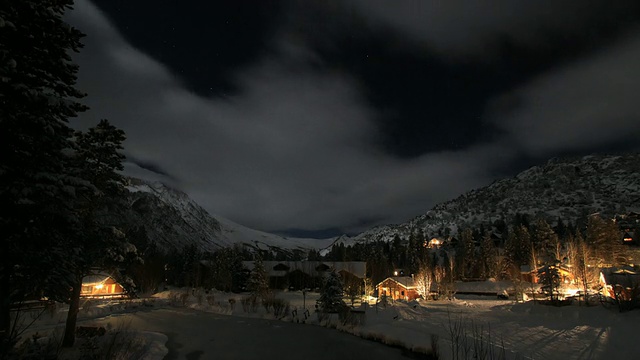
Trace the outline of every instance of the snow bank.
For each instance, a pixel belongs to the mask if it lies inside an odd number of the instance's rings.
[[[144,360],[162,360],[168,354],[168,350],[166,344],[168,340],[167,336],[161,333],[145,331],[139,332],[139,335],[147,344],[148,351],[139,359]]]

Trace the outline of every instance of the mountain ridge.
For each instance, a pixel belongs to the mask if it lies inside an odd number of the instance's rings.
[[[510,221],[517,214],[525,214],[533,216],[541,216],[551,220],[573,221],[592,213],[598,212],[610,217],[629,211],[640,211],[640,154],[599,155],[565,158],[552,158],[544,164],[531,167],[509,178],[499,179],[484,187],[472,190],[453,199],[436,205],[426,213],[400,224],[378,226],[352,237],[344,236],[335,241],[347,245],[372,241],[391,241],[395,236],[408,237],[413,230],[421,229],[427,236],[454,235],[460,228],[492,223],[497,220]]]
[[[208,252],[236,244],[273,251],[298,251],[321,250],[324,254],[335,244],[342,243],[348,245],[373,241],[390,241],[397,235],[405,238],[419,228],[428,236],[447,236],[456,234],[460,228],[491,224],[498,220],[510,221],[518,213],[544,217],[553,222],[559,219],[573,222],[591,213],[598,212],[611,216],[629,211],[640,211],[640,154],[620,154],[615,155],[595,155],[567,158],[552,158],[544,164],[531,167],[511,177],[497,180],[484,187],[472,190],[453,199],[438,204],[426,213],[415,217],[404,223],[378,226],[354,236],[345,235],[324,239],[291,238],[251,229],[219,216],[210,214],[185,193],[158,182],[149,182],[132,178],[128,187],[130,192],[131,214],[134,223],[139,223],[156,243],[163,248],[179,248],[193,244]]]
[[[147,238],[161,248],[167,251],[174,249],[179,249],[189,246],[194,246],[204,251],[213,251],[236,244],[264,250],[285,251],[299,250],[304,252],[310,250],[317,250],[328,246],[334,239],[322,239],[290,238],[251,229],[219,216],[210,214],[193,200],[185,193],[160,182],[151,182],[134,178],[128,178],[129,183],[127,187],[128,193],[129,210],[121,216],[121,221],[131,227],[143,228]]]

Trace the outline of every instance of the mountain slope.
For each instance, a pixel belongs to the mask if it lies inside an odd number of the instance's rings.
[[[343,237],[337,240],[346,244],[381,240],[390,241],[397,234],[405,238],[416,229],[423,229],[427,235],[433,236],[447,231],[454,235],[459,228],[492,223],[496,220],[503,219],[509,222],[517,213],[545,217],[553,221],[559,219],[575,222],[579,218],[592,213],[599,212],[606,216],[640,210],[640,155],[636,154],[613,156],[589,156],[571,159],[552,159],[542,166],[536,166],[522,172],[515,177],[497,181],[486,187],[471,191],[453,200],[436,205],[431,211],[402,224],[377,227],[351,238]]]
[[[263,249],[270,249],[281,251],[320,249],[328,246],[333,240],[288,238],[247,228],[224,218],[212,216],[184,193],[168,187],[158,182],[152,183],[137,179],[131,178],[128,188],[129,192],[128,200],[130,205],[128,211],[121,215],[121,222],[125,224],[130,228],[143,228],[147,238],[164,250],[180,249],[192,244],[204,251],[211,251],[236,244],[243,244]]]

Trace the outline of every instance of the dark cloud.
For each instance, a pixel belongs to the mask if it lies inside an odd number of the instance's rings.
[[[265,0],[248,3],[241,1],[197,1],[191,0],[171,1],[139,0],[135,1],[123,0],[95,0],[95,4],[106,13],[115,14],[110,18],[118,29],[127,29],[122,35],[129,44],[152,57],[165,66],[173,74],[184,82],[187,88],[203,96],[223,96],[235,94],[241,91],[230,75],[243,68],[251,65],[268,51],[279,22],[284,2],[272,0]],[[193,59],[206,59],[206,63],[195,61]]]
[[[498,98],[491,117],[496,124],[507,132],[507,136],[515,146],[532,155],[543,156],[567,150],[583,150],[601,146],[640,134],[640,111],[637,106],[637,95],[640,90],[640,84],[636,81],[640,76],[640,33],[633,33],[593,56],[547,73],[513,90]]]
[[[148,161],[137,159],[134,156],[128,155],[126,161],[132,165],[156,174],[162,177],[165,177],[171,179],[175,178],[165,171],[159,164]]]
[[[575,45],[604,41],[618,31],[624,31],[630,24],[637,23],[640,3],[630,0],[613,2],[606,0],[587,1],[551,0],[530,1],[522,0],[499,0],[488,3],[459,0],[438,1],[405,0],[400,2],[385,0],[349,0],[348,3],[373,22],[378,22],[399,30],[411,37],[425,42],[442,55],[460,60],[468,59],[491,58],[503,55],[504,44],[535,48],[539,51],[549,47],[570,47],[576,51]]]
[[[434,204],[492,181],[497,171],[524,157],[556,153],[570,149],[583,149],[637,133],[637,112],[630,106],[637,89],[631,80],[637,69],[637,39],[632,36],[589,58],[569,60],[552,67],[547,59],[527,73],[515,59],[511,70],[500,72],[496,63],[451,63],[443,52],[475,51],[453,37],[451,48],[432,36],[403,39],[376,29],[378,15],[400,31],[411,31],[411,27],[386,18],[355,3],[350,7],[335,3],[309,2],[323,11],[316,14],[317,28],[307,27],[304,7],[293,6],[277,12],[287,20],[270,34],[266,51],[263,38],[240,67],[212,64],[236,90],[221,98],[193,91],[193,82],[179,74],[171,61],[164,63],[135,47],[91,2],[80,0],[68,20],[88,34],[85,48],[76,59],[80,65],[79,87],[90,95],[85,100],[92,110],[74,122],[81,129],[105,117],[127,132],[126,150],[132,160],[125,165],[127,174],[169,182],[187,193],[211,212],[262,230],[320,233],[358,232],[370,226],[403,221],[429,210]],[[513,22],[498,15],[497,25],[479,19],[479,33],[492,34]],[[206,62],[196,53],[180,53],[183,64]],[[370,53],[372,60],[356,60]]]

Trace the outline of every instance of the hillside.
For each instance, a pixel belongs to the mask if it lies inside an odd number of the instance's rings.
[[[396,234],[406,238],[412,230],[423,229],[427,235],[433,236],[442,233],[456,234],[458,228],[492,223],[496,220],[503,219],[508,222],[518,213],[544,217],[555,223],[558,219],[575,222],[579,218],[592,213],[598,212],[605,216],[640,210],[640,155],[636,154],[611,156],[588,156],[570,159],[552,159],[544,165],[531,167],[514,177],[497,181],[488,186],[468,192],[455,199],[436,205],[432,210],[405,223],[374,228],[351,238],[344,236],[336,241],[347,244],[380,240],[389,242]]]
[[[128,229],[143,228],[147,238],[161,248],[167,250],[178,249],[193,245],[204,251],[211,251],[236,244],[242,244],[256,248],[282,251],[318,249],[327,247],[334,239],[317,240],[313,239],[289,238],[263,232],[248,228],[218,216],[212,216],[184,193],[157,182],[152,183],[130,177],[129,181],[128,210],[121,215],[121,221]]]

